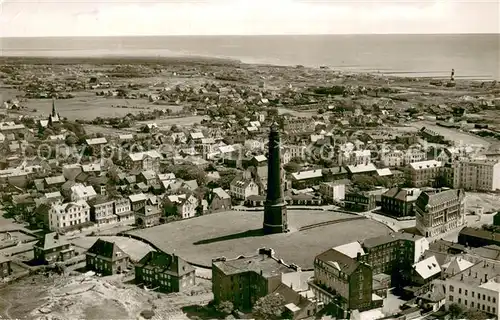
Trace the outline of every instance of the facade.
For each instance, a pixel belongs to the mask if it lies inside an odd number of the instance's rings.
[[[160,153],[155,150],[151,150],[143,152],[133,153],[128,155],[125,161],[126,163],[126,167],[131,170],[152,171],[158,173],[160,168],[160,161],[162,157]]]
[[[500,190],[500,161],[496,160],[462,160],[464,161],[459,161],[454,164],[454,176],[453,187],[457,189],[459,188],[467,190],[478,191],[491,191]]]
[[[488,230],[477,228],[468,227],[464,227],[459,233],[458,238],[458,243],[465,246],[470,247],[481,247],[491,245],[495,245],[500,246],[500,233],[494,232]]]
[[[98,225],[114,224],[118,222],[118,216],[114,214],[114,201],[107,198],[107,197],[100,196],[96,198],[89,201],[90,207],[90,219]]]
[[[310,283],[311,288],[318,300],[326,305],[331,304],[336,307],[336,315],[341,318],[348,318],[348,311],[353,310],[365,311],[372,308],[372,285],[373,277],[372,268],[367,264],[350,257],[341,252],[334,249],[330,249],[316,256],[314,263],[314,281]]]
[[[232,206],[231,203],[231,198],[229,194],[221,188],[214,188],[208,195],[207,204],[208,202],[208,211],[212,213],[214,212],[225,211],[230,210]]]
[[[199,202],[197,198],[193,195],[185,194],[180,195],[171,195],[166,197],[166,206],[167,206],[166,210],[171,212],[169,214],[174,214],[179,216],[183,219],[192,218],[196,216],[197,209]]]
[[[2,255],[0,255],[0,279],[8,277],[12,274],[11,260],[7,258]]]
[[[443,172],[443,163],[435,160],[428,160],[424,161],[411,163],[409,165],[410,171],[409,169],[410,175],[409,180],[413,187],[434,186],[436,180]]]
[[[79,200],[88,201],[96,197],[97,195],[93,187],[91,186],[85,186],[82,184],[76,184],[71,187],[71,201],[81,201]]]
[[[189,291],[191,287],[195,285],[195,270],[191,265],[181,258],[176,255],[157,251],[151,251],[135,265],[135,280],[138,285],[145,286],[156,289],[161,292],[167,293],[176,292],[185,292]]]
[[[162,213],[158,206],[152,206],[146,205],[136,212],[135,210],[135,217],[136,225],[140,227],[145,228],[155,226],[160,224],[160,218],[162,217]]]
[[[423,191],[418,198],[415,204],[416,227],[423,236],[428,237],[434,237],[453,229],[461,227],[465,224],[464,191],[459,189],[445,189],[441,190]]]
[[[131,203],[128,197],[122,197],[120,198],[114,199],[114,214],[118,217],[118,221],[121,222],[127,223],[131,223],[135,222],[135,218],[134,213],[132,210]]]
[[[63,261],[67,260],[71,258],[75,255],[74,249],[69,242],[68,242],[61,236],[56,233],[48,233],[50,234],[45,234],[43,238],[38,241],[34,246],[34,260],[40,263],[54,263],[59,261]]]
[[[323,174],[322,169],[315,169],[317,170],[312,170],[296,172],[291,174],[292,187],[298,189],[302,189],[316,185],[323,181]]]
[[[340,201],[345,199],[345,184],[342,182],[325,182],[320,184],[320,192],[322,195],[325,201],[330,202],[335,202]]]
[[[259,194],[259,188],[257,184],[250,178],[241,177],[237,177],[231,182],[230,187],[230,193],[232,198],[240,200],[245,200],[252,196]]]
[[[355,211],[364,212],[372,210],[376,208],[376,195],[369,192],[350,192],[345,195],[345,201],[344,199],[345,208],[349,210]]]
[[[250,310],[258,299],[267,295],[275,291],[281,283],[282,274],[297,271],[297,268],[293,268],[285,264],[274,256],[274,250],[263,248],[259,250],[257,255],[249,257],[242,257],[235,259],[218,258],[213,260],[212,265],[212,288],[215,303],[219,303],[223,301],[231,301],[235,308],[243,311]]]
[[[487,314],[492,317],[500,317],[500,285],[499,281],[500,277],[500,263],[497,261],[480,261],[472,266],[442,281],[442,286],[437,286],[446,297],[445,307],[448,309],[450,305],[456,303],[469,310],[478,310]]]
[[[271,127],[269,138],[269,150],[267,196],[264,205],[264,213],[263,230],[265,234],[283,233],[288,231],[288,224],[286,203],[283,194],[283,187],[281,170],[281,146],[279,128],[277,123],[274,123]]]
[[[142,210],[146,204],[146,202],[148,199],[148,198],[145,194],[141,193],[137,194],[134,194],[129,196],[128,199],[129,199],[132,211],[136,212]]]
[[[405,217],[414,216],[413,207],[417,199],[421,192],[421,190],[416,188],[400,188],[396,187],[390,189],[385,193],[381,197],[381,208],[384,213],[391,216],[398,217]]]
[[[123,272],[127,270],[129,263],[129,256],[124,252],[114,243],[98,239],[86,253],[86,266],[87,270],[91,270],[104,275],[110,275]]]
[[[69,231],[88,225],[90,221],[90,207],[86,201],[80,200],[79,201],[60,204],[53,204],[49,211],[49,229],[52,231],[62,232]]]

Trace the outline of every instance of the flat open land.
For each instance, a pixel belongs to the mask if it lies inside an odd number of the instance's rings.
[[[61,117],[65,117],[71,120],[92,120],[98,117],[104,118],[113,117],[123,117],[129,113],[149,112],[155,109],[170,109],[174,111],[179,111],[182,107],[176,106],[157,105],[150,103],[145,99],[126,99],[96,96],[94,92],[77,92],[75,98],[69,99],[56,99],[56,107]],[[52,109],[52,99],[29,99],[24,104],[29,110],[36,109],[36,115],[49,115]],[[34,115],[32,112],[28,114]]]
[[[491,143],[488,141],[479,137],[453,129],[442,127],[434,124],[423,122],[417,122],[410,124],[419,129],[425,127],[434,131],[442,135],[447,139],[454,141],[457,145],[481,145],[488,148]]]
[[[210,267],[212,259],[219,257],[235,258],[240,255],[254,255],[260,247],[274,248],[277,258],[281,258],[287,263],[294,263],[305,269],[311,269],[316,255],[332,247],[349,242],[391,233],[389,228],[384,225],[369,219],[346,221],[331,224],[302,231],[297,230],[308,225],[341,219],[355,218],[356,216],[337,212],[288,210],[289,225],[292,232],[286,234],[264,235],[260,234],[263,218],[263,212],[254,212],[234,211],[218,213],[162,225],[147,229],[130,231],[129,233],[147,240],[163,251],[177,254],[189,262]]]

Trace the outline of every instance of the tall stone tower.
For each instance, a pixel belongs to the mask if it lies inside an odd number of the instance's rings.
[[[278,124],[275,121],[271,126],[268,149],[269,147],[268,164],[268,174],[267,197],[265,203],[263,229],[265,234],[283,233],[288,231],[286,202],[285,204],[283,193],[283,186],[281,176],[281,146],[279,128]]]

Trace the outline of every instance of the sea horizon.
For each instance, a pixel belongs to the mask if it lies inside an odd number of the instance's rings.
[[[249,64],[262,64],[284,66],[303,65],[309,67],[318,67],[322,66],[341,71],[375,73],[398,76],[449,78],[452,69],[455,69],[455,79],[484,80],[500,80],[500,37],[498,33],[469,33],[465,34],[362,34],[270,35],[179,35],[163,36],[153,35],[143,36],[19,37],[0,37],[0,55],[4,57],[109,57],[190,57],[213,58],[237,60]]]

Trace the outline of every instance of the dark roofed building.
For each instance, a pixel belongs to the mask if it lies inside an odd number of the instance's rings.
[[[319,302],[332,306],[334,315],[341,318],[348,318],[350,310],[357,310],[361,311],[371,309],[373,305],[372,300],[373,273],[371,267],[367,264],[349,256],[335,249],[330,249],[316,256],[314,264],[314,282],[309,283]]]
[[[173,292],[186,292],[191,286],[195,285],[195,269],[191,265],[181,258],[174,254],[168,254],[164,252],[151,251],[135,265],[135,280],[137,284],[147,286],[151,288],[157,289],[162,292],[168,293]]]
[[[40,263],[52,263],[60,261],[64,261],[71,258],[75,255],[74,250],[69,242],[68,242],[61,236],[56,233],[48,233],[34,245],[34,260]]]
[[[114,243],[98,239],[86,253],[86,268],[105,275],[110,275],[123,272],[127,269],[129,261],[129,256]]]
[[[259,249],[258,254],[253,256],[248,257],[240,256],[239,258],[229,260],[225,258],[214,259],[212,263],[212,277],[214,300],[217,304],[223,301],[231,301],[236,308],[243,311],[250,310],[258,299],[267,295],[275,291],[281,283],[281,274],[297,271],[297,268],[287,265],[275,257],[273,249]]]
[[[465,227],[459,232],[458,239],[459,243],[465,246],[472,247],[481,247],[489,245],[500,245],[500,234],[492,231],[476,228],[469,227]]]
[[[413,206],[417,199],[420,194],[420,189],[414,188],[400,188],[396,187],[390,189],[381,196],[381,207],[383,212],[388,215],[396,217],[406,217],[415,215],[413,211]]]

